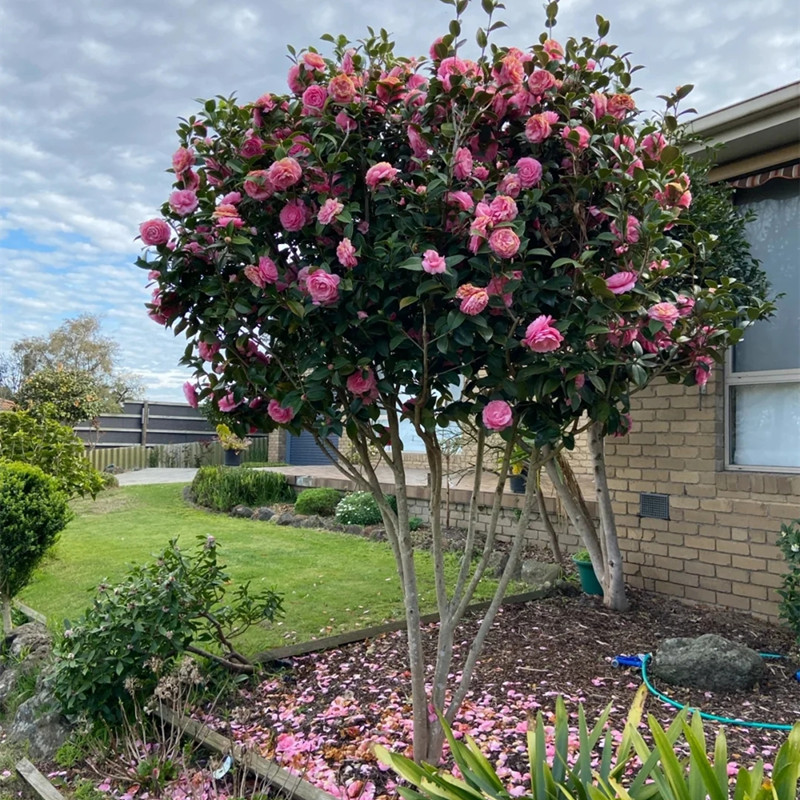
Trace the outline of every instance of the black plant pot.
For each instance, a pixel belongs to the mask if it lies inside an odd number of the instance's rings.
[[[510,475],[510,488],[513,493],[525,493],[526,489],[526,474]]]
[[[224,452],[224,465],[227,466],[235,467],[240,465],[242,460],[242,452],[233,450],[227,449]]]

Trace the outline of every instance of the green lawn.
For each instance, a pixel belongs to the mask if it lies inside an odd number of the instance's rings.
[[[285,527],[202,512],[184,504],[181,485],[132,486],[103,493],[97,500],[75,501],[76,518],[69,524],[49,557],[19,599],[47,616],[49,625],[59,626],[64,618],[75,619],[91,602],[95,585],[103,581],[115,583],[131,565],[147,562],[174,537],[186,548],[193,547],[197,536],[215,535],[222,561],[235,584],[250,580],[253,587],[270,586],[284,595],[285,618],[269,628],[254,628],[243,637],[242,650],[252,652],[369,625],[402,616],[400,584],[390,546],[350,535]],[[435,600],[430,556],[426,553],[417,554],[425,612],[434,610]],[[490,583],[482,587],[481,597],[486,597],[493,587]]]

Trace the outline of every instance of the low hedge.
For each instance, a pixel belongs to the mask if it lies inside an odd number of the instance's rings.
[[[333,516],[339,503],[343,496],[342,492],[332,488],[320,487],[305,490],[299,493],[295,505],[295,512],[304,515],[317,515],[325,517]]]
[[[280,473],[237,467],[233,468],[214,466],[207,466],[199,469],[193,481],[191,489],[194,500],[197,504],[218,511],[228,512],[237,505],[244,505],[254,507],[280,502],[293,502],[295,498],[294,490],[287,482],[285,476]]]

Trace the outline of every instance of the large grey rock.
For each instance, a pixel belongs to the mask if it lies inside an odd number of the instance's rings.
[[[297,524],[297,520],[295,516],[289,512],[282,512],[277,518],[273,518],[273,520],[276,524],[284,526],[295,525]]]
[[[499,579],[502,575],[505,569],[509,559],[509,553],[500,551],[494,551],[490,554],[487,566],[487,573],[492,577]],[[517,581],[521,580],[522,570],[522,562],[518,559],[512,573],[511,580]]]
[[[275,516],[275,512],[271,508],[267,507],[261,507],[255,510],[255,519],[262,521],[267,521],[271,519]]]
[[[8,733],[10,740],[18,742],[29,741],[29,756],[35,760],[52,760],[57,751],[68,737],[70,732],[69,725],[62,716],[50,691],[43,690],[21,704]]]
[[[239,518],[252,518],[254,513],[252,509],[244,505],[239,504],[233,507],[230,513],[231,516]]]
[[[314,529],[324,529],[325,525],[325,521],[317,515],[311,515],[304,518],[300,519],[299,524],[300,527]]]
[[[750,689],[763,678],[764,662],[756,652],[742,645],[730,641],[716,634],[706,634],[696,638],[675,638],[665,640],[655,654],[651,668],[652,674],[669,684],[722,692]]]
[[[531,587],[531,591],[540,592],[540,596],[546,596],[556,591],[562,574],[562,569],[558,564],[543,562],[532,559],[527,559],[522,562],[521,571],[521,580]]]
[[[52,650],[52,636],[45,626],[37,622],[29,622],[16,627],[6,638],[6,643],[8,647],[8,653],[13,660],[20,660],[40,651],[48,653]]]

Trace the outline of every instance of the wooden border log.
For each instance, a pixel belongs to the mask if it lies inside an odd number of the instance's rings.
[[[27,759],[24,758],[15,764],[15,769],[23,780],[44,800],[66,800],[35,766]]]
[[[154,713],[166,722],[194,740],[202,746],[222,755],[232,755],[235,763],[267,781],[274,790],[289,797],[301,800],[336,800],[333,796],[267,759],[252,751],[248,751],[194,719],[177,714],[169,708],[161,706]]]

